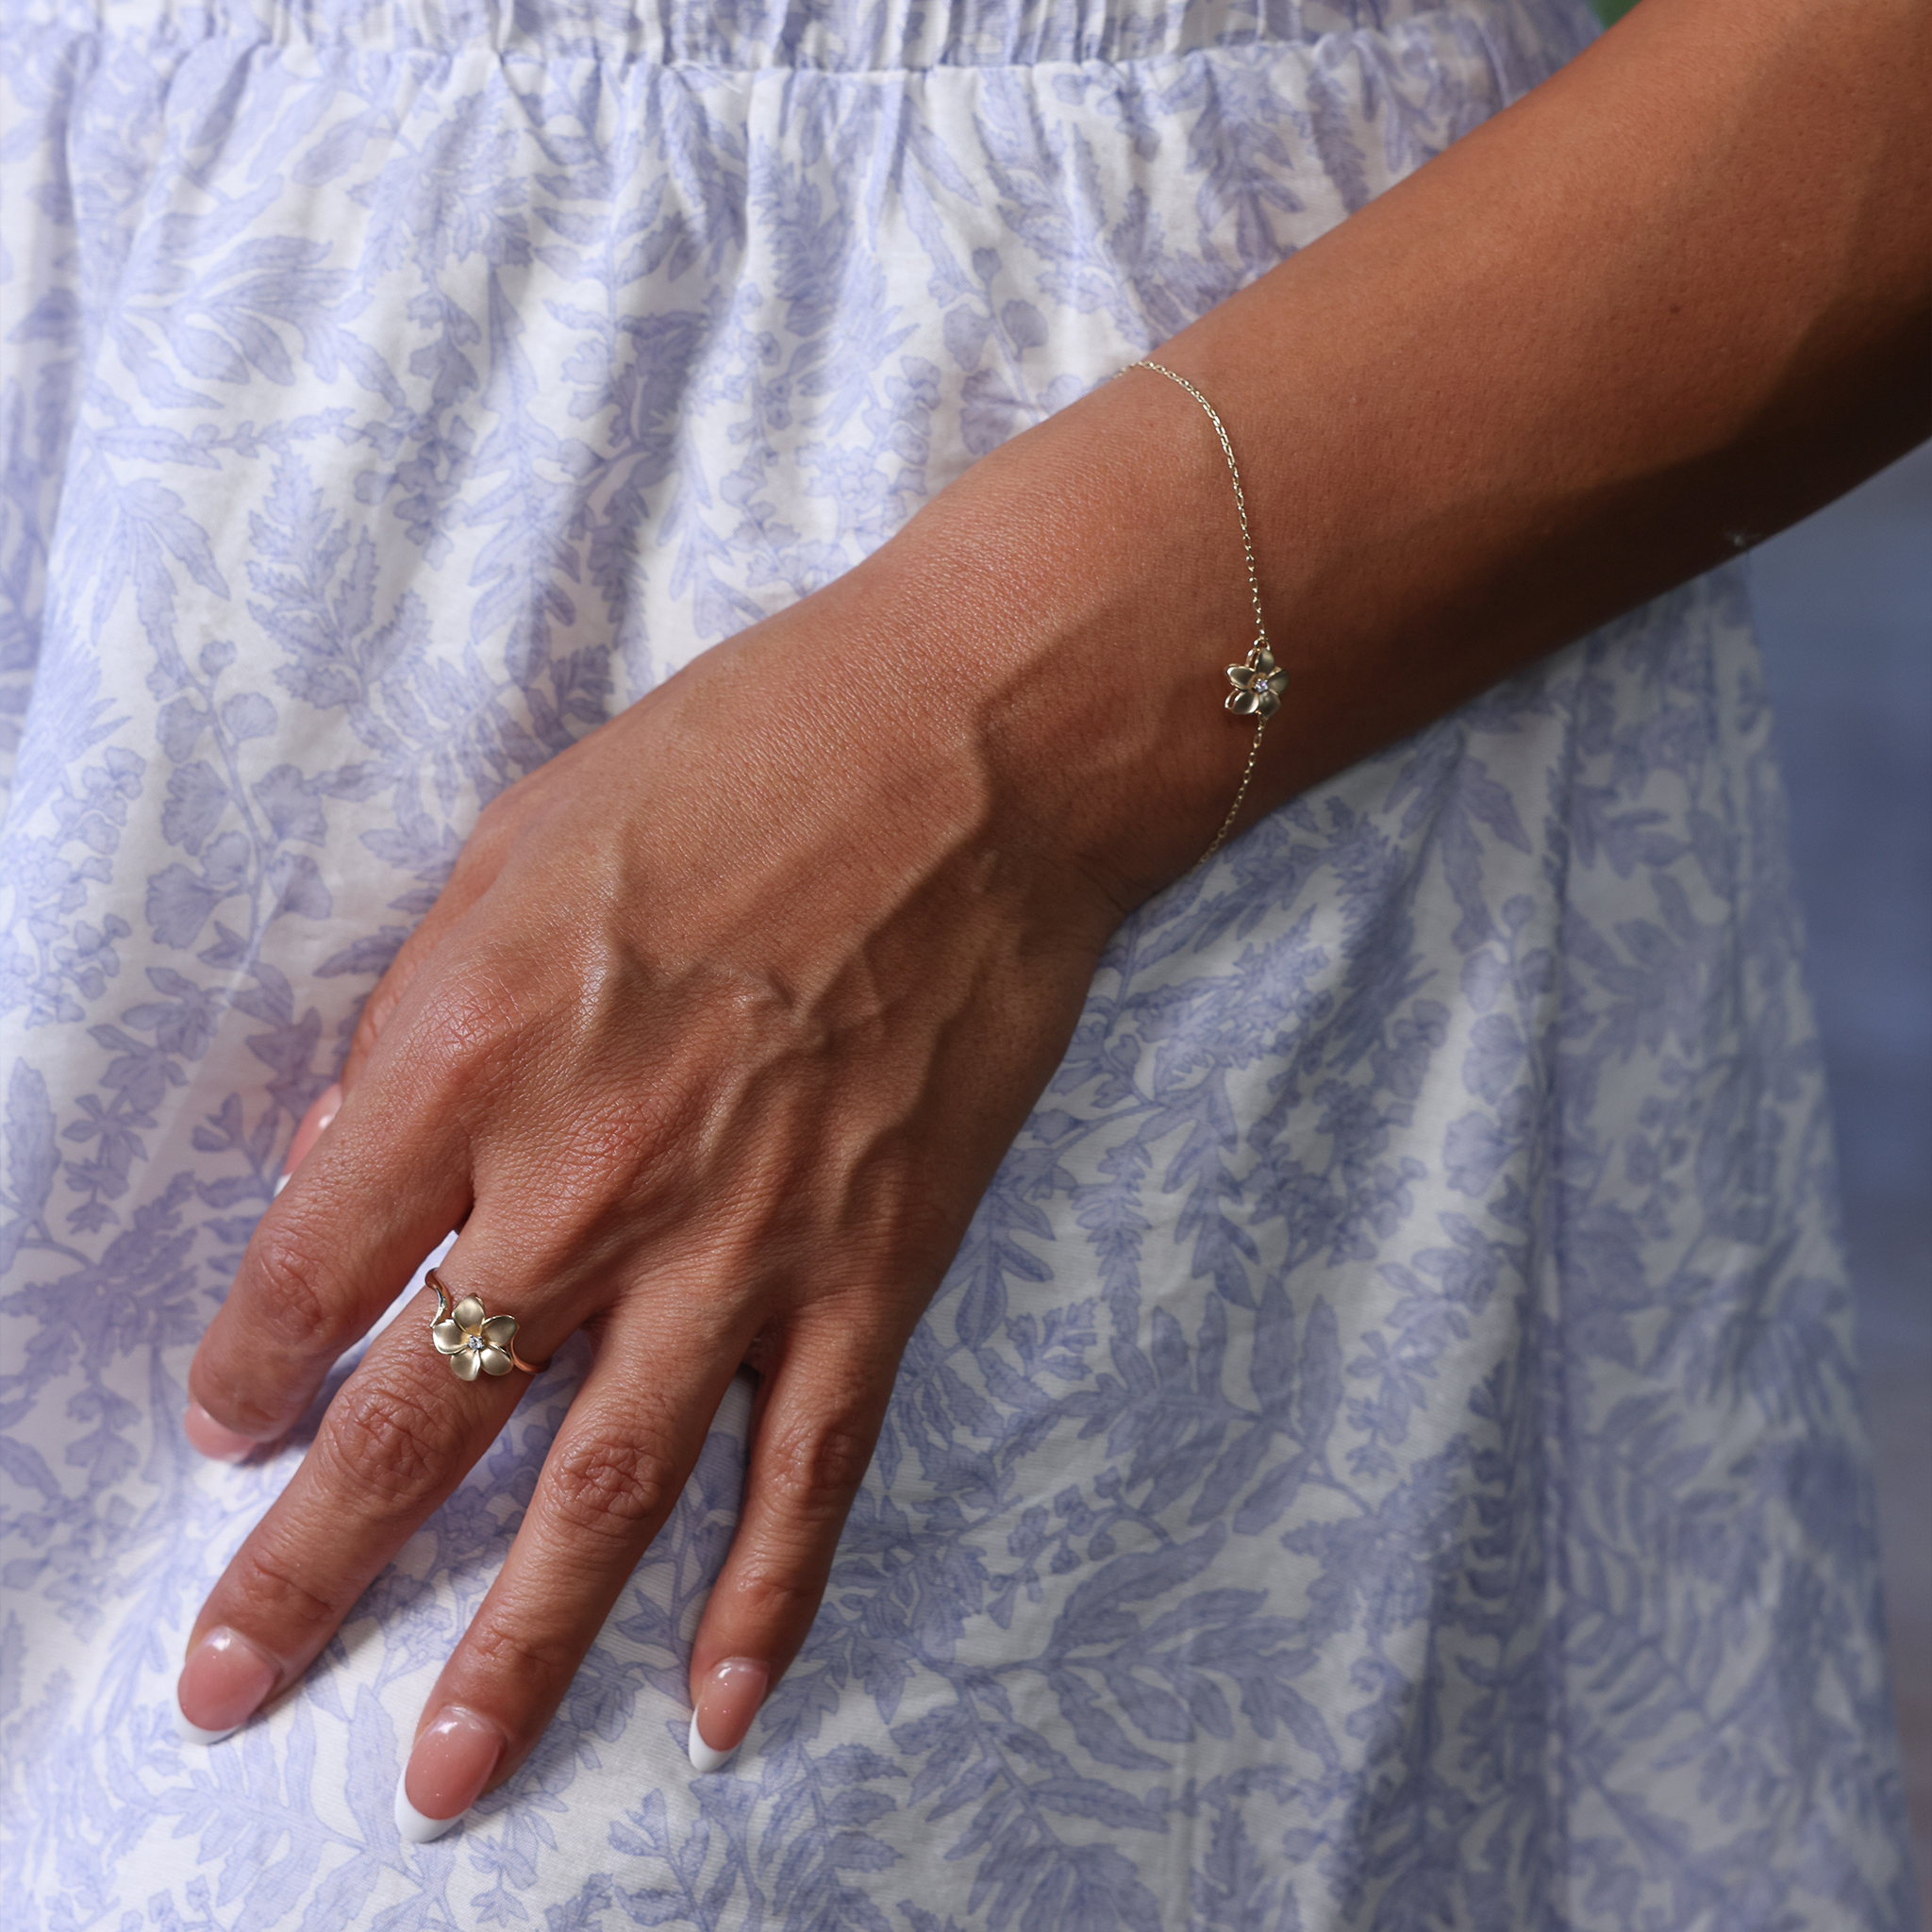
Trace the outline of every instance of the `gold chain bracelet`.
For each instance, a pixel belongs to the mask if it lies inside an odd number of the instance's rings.
[[[1267,723],[1278,708],[1288,675],[1278,667],[1268,642],[1244,492],[1228,432],[1209,400],[1188,379],[1149,358],[1129,366],[1153,371],[1177,385],[1198,403],[1210,421],[1228,467],[1239,516],[1250,594],[1256,624],[1256,636],[1242,662],[1225,667],[1228,680],[1234,688],[1224,701],[1224,709],[1238,717],[1253,717],[1256,727],[1236,796],[1213,839],[1197,863],[1202,863],[1218,852],[1227,838],[1250,789]]]

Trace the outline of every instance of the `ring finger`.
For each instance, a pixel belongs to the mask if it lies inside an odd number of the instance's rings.
[[[471,1352],[445,1357],[428,1330],[437,1308],[426,1292],[402,1319],[379,1336],[331,1402],[312,1445],[289,1485],[239,1550],[197,1617],[177,1693],[184,1728],[204,1742],[226,1734],[308,1667],[370,1582],[480,1457],[511,1414],[527,1380],[524,1373],[479,1374],[466,1383],[451,1372],[452,1360],[469,1360]],[[541,1363],[577,1322],[538,1312],[513,1338],[519,1355]],[[443,1268],[458,1282],[493,1278],[469,1242],[459,1242]]]

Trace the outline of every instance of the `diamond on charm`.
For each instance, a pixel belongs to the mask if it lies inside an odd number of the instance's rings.
[[[499,1376],[509,1374],[516,1365],[511,1349],[518,1325],[516,1319],[508,1316],[489,1317],[479,1297],[465,1296],[451,1308],[449,1315],[431,1324],[431,1339],[438,1351],[449,1357],[451,1369],[458,1380],[474,1381],[479,1374]]]
[[[1225,709],[1239,716],[1255,716],[1265,721],[1277,710],[1288,675],[1278,666],[1266,643],[1257,638],[1250,649],[1245,663],[1228,666],[1225,673],[1234,689],[1225,701]]]

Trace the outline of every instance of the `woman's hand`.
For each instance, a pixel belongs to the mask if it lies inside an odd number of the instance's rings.
[[[1053,856],[1053,839],[998,816],[974,733],[930,702],[909,711],[904,675],[879,640],[866,570],[719,648],[489,807],[441,897],[371,997],[342,1080],[346,1097],[261,1224],[191,1371],[192,1397],[217,1425],[253,1442],[279,1438],[309,1406],[333,1360],[374,1324],[448,1230],[462,1229],[441,1274],[516,1323],[518,1353],[538,1364],[583,1327],[595,1358],[554,1443],[511,1552],[425,1709],[398,1818],[425,1838],[516,1769],[541,1735],[604,1619],[682,1490],[727,1383],[744,1362],[760,1372],[740,1527],[695,1640],[693,1757],[707,1769],[738,1742],[810,1626],[850,1501],[867,1467],[900,1357],[998,1161],[1062,1053],[1117,907]],[[486,1450],[528,1384],[521,1373],[459,1381],[430,1343],[424,1306],[379,1336],[331,1403],[304,1463],[222,1577],[196,1621],[179,1698],[191,1724],[219,1734],[303,1673],[372,1579]]]
[[[522,1759],[681,1484],[729,1375],[747,1357],[763,1373],[741,1525],[692,1659],[703,1739],[725,1746],[805,1634],[904,1344],[999,1157],[1060,1054],[1107,931],[1200,853],[1234,793],[1248,739],[1220,714],[1221,672],[1252,636],[1224,465],[1197,408],[1166,382],[1117,381],[981,461],[867,565],[699,662],[490,808],[443,897],[372,999],[341,1110],[261,1225],[190,1376],[212,1422],[255,1441],[279,1436],[448,1228],[462,1224],[448,1278],[519,1321],[519,1351],[537,1361],[581,1325],[598,1346],[508,1560],[433,1696],[406,1788],[417,1811],[446,1819]],[[1241,456],[1268,622],[1292,685],[1248,798],[1250,817],[1825,499],[1926,433],[1926,15],[1907,0],[1824,17],[1800,0],[1652,0],[1553,78],[1159,350],[1216,401]],[[380,1566],[473,1464],[516,1402],[522,1376],[457,1382],[414,1320],[382,1334],[334,1401],[309,1457],[203,1608],[181,1690],[188,1719],[222,1730],[302,1671]]]

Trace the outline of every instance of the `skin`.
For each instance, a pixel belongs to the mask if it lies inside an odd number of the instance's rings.
[[[464,1707],[501,1730],[492,1787],[523,1762],[689,1473],[723,1391],[742,1360],[761,1373],[741,1526],[693,1645],[692,1695],[726,1658],[764,1661],[774,1683],[805,1638],[907,1342],[1001,1157],[1063,1053],[1101,947],[1123,916],[1196,859],[1231,799],[1250,738],[1221,710],[1222,672],[1252,636],[1225,466],[1197,405],[1158,375],[1119,378],[984,460],[847,577],[719,647],[490,806],[443,895],[371,998],[343,1077],[347,1098],[258,1230],[191,1371],[192,1394],[221,1424],[257,1441],[277,1439],[448,1228],[463,1225],[447,1277],[520,1318],[520,1351],[539,1362],[579,1327],[596,1350],[505,1566],[423,1712]],[[1238,441],[1274,650],[1291,675],[1242,823],[1441,713],[1519,666],[1798,518],[1932,432],[1932,20],[1921,0],[1650,0],[1552,81],[1155,353],[1210,395]],[[491,1443],[528,1381],[456,1382],[411,1318],[381,1335],[336,1397],[304,1464],[213,1591],[194,1630],[239,1629],[292,1681],[380,1569]]]

